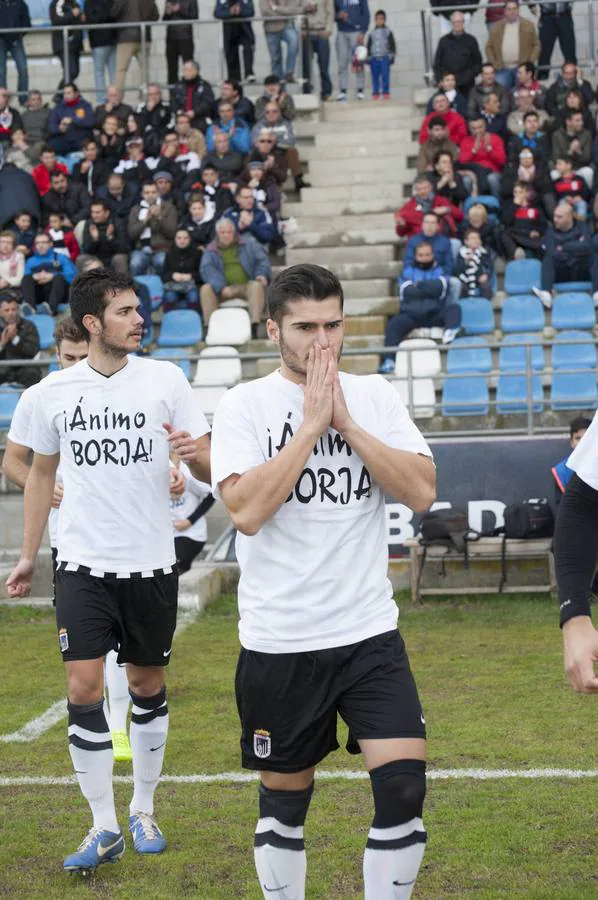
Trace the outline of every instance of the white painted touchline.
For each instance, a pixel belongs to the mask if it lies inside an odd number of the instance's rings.
[[[67,713],[66,698],[57,701],[39,716],[31,720],[19,729],[9,734],[0,735],[0,742],[6,743],[21,742],[30,742],[36,740],[66,717]],[[175,633],[175,638],[198,618],[199,610],[186,607],[179,611]]]
[[[439,781],[462,780],[557,779],[579,779],[598,778],[598,770],[585,770],[554,768],[513,769],[448,769],[428,770],[427,779]],[[161,782],[178,784],[243,783],[258,781],[258,774],[251,772],[225,772],[213,774],[162,775]],[[65,786],[77,784],[75,775],[58,777],[38,776],[0,777],[0,787],[25,786]],[[359,770],[322,770],[317,773],[316,780],[368,780],[368,772]],[[132,776],[114,775],[113,780],[117,783],[132,783]]]

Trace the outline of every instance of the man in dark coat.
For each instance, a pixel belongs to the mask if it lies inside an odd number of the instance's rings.
[[[40,350],[39,334],[34,324],[29,320],[21,317],[17,294],[9,290],[0,294],[0,361],[33,359]],[[17,383],[27,387],[39,381],[41,377],[41,372],[39,368],[34,366],[16,366],[12,368],[0,367],[0,384]]]
[[[452,31],[441,38],[438,44],[433,64],[435,80],[438,84],[446,72],[452,72],[455,76],[457,89],[466,96],[474,84],[477,75],[482,69],[482,58],[478,43],[475,37],[465,32],[465,18],[463,13],[456,11],[451,16]]]

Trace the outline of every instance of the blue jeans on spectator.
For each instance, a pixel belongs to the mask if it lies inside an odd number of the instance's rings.
[[[515,88],[517,79],[517,67],[513,68],[497,69],[495,77],[497,82],[507,90],[511,91]]]
[[[28,83],[28,72],[27,61],[22,38],[0,38],[0,86],[7,87],[7,80],[6,73],[8,52],[12,55],[18,74],[18,89],[19,101],[23,106],[27,99]]]
[[[327,99],[332,93],[332,85],[329,73],[330,55],[330,46],[329,39],[316,33],[304,34],[302,40],[302,76],[304,80],[303,93],[309,94],[313,91],[312,78],[313,53],[317,56],[320,79],[320,91],[322,99]]]
[[[270,33],[266,32],[266,39],[271,60],[272,69],[272,73],[281,79],[286,75],[294,74],[298,50],[298,33],[294,25],[289,24],[285,28],[278,32]],[[286,63],[283,67],[283,56],[282,43],[286,43]]]
[[[184,289],[180,290],[170,289],[164,291],[162,306],[164,312],[168,312],[174,309],[191,309],[201,314],[199,299],[199,292],[197,286],[190,289]]]
[[[148,248],[147,250],[135,250],[131,253],[129,265],[132,276],[147,274],[149,269],[153,267],[154,273],[160,275],[163,269],[166,253],[163,251],[152,251]]]
[[[378,58],[374,58],[370,61],[372,86],[372,93],[375,97],[381,94],[388,95],[390,92],[390,57],[388,55]]]
[[[109,82],[110,85],[114,84],[116,73],[116,44],[111,45],[101,46],[92,48],[96,97],[96,103],[100,104],[105,101],[106,90],[105,72],[108,68]]]

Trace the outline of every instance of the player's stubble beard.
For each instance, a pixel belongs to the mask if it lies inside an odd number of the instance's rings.
[[[300,376],[305,377],[307,373],[307,353],[304,360],[301,356],[293,350],[289,348],[288,344],[285,342],[281,328],[279,332],[279,348],[282,360],[287,369]],[[342,355],[343,349],[343,343],[341,343],[338,350],[336,361],[338,363]]]
[[[139,347],[130,348],[125,345],[117,343],[106,334],[106,330],[104,328],[98,337],[98,347],[102,354],[115,360],[119,361],[123,359],[130,353],[134,353]],[[139,332],[140,339],[143,332]],[[131,337],[133,335],[129,335],[127,339]]]

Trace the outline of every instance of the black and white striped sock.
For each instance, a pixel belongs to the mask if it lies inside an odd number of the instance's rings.
[[[112,779],[113,765],[113,753],[111,737],[102,700],[94,704],[78,705],[68,702],[68,730],[70,754],[81,791],[91,807],[94,827],[119,832],[115,809]]]

